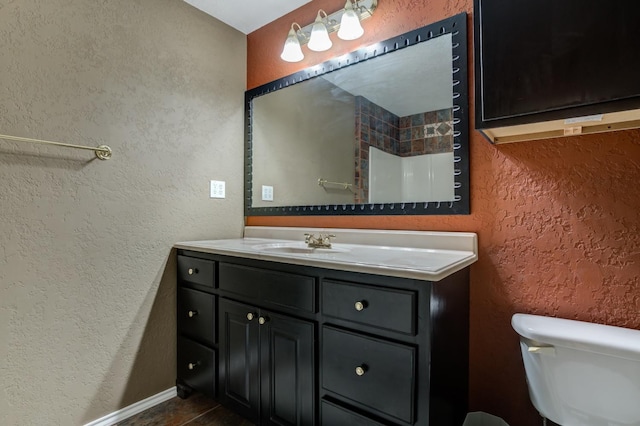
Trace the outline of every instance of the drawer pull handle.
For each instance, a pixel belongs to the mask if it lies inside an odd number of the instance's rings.
[[[198,362],[194,362],[196,363],[189,363],[188,365],[188,369],[190,370],[194,370],[200,363]]]
[[[198,273],[198,269],[196,268],[189,268],[188,270],[188,274],[191,275],[196,274]]]
[[[357,376],[363,376],[366,372],[368,368],[367,367],[367,366],[363,364],[364,365],[358,366],[355,368],[355,372]]]
[[[198,311],[196,310],[192,311],[191,309],[189,312],[188,310],[188,314],[189,318],[192,318],[198,315]]]
[[[246,318],[247,316],[247,320],[252,321],[254,318],[254,314],[250,312],[248,314],[247,312]]]
[[[363,311],[367,306],[367,302],[365,301],[358,301],[356,302],[355,302],[354,306],[357,312],[358,311]]]
[[[261,317],[263,316],[259,317],[258,321],[260,325],[264,325],[267,321],[268,323],[268,317]]]

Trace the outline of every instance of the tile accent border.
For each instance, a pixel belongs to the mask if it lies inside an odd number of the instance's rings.
[[[124,420],[150,408],[167,401],[177,396],[176,386],[171,388],[121,409],[100,418],[84,425],[85,426],[111,426],[120,421]]]

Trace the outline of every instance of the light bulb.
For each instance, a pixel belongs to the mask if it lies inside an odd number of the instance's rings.
[[[320,10],[317,15],[314,25],[312,26],[311,35],[308,44],[308,48],[311,50],[320,52],[321,51],[325,51],[331,48],[332,43],[329,37],[328,31],[323,21],[321,13],[327,14],[324,11]]]
[[[353,8],[351,0],[347,0],[345,7],[345,11],[342,16],[340,26],[337,35],[341,40],[354,40],[360,37],[365,33],[360,23],[360,20],[358,15]]]
[[[280,56],[282,60],[289,62],[297,62],[301,61],[304,57],[301,48],[299,40],[294,29],[293,24],[288,35],[282,52]]]

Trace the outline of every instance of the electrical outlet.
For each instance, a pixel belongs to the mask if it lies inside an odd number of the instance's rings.
[[[210,198],[225,198],[225,181],[221,181],[211,180],[210,183]]]
[[[269,186],[263,185],[262,188],[262,200],[265,201],[273,201],[274,191],[273,186]]]

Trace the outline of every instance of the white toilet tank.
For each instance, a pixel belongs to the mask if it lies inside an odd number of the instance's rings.
[[[640,330],[636,330],[556,318],[523,314],[515,314],[512,318],[512,326],[520,336],[520,345],[526,373],[530,396],[533,404],[541,415],[563,426],[640,426]]]

